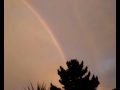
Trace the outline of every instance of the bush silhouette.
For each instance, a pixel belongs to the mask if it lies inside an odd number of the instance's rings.
[[[37,90],[46,90],[46,84],[45,86],[43,82],[42,86],[41,84],[39,84],[41,85],[37,84]],[[25,87],[24,90],[27,90],[35,90],[32,84],[33,83],[29,83],[31,84],[31,89],[30,88],[28,85],[27,89]]]
[[[72,59],[74,60],[68,61],[66,62],[68,69],[66,70],[60,66],[60,71],[58,68],[58,75],[60,76],[60,80],[59,81],[63,86],[62,88],[65,90],[96,90],[99,84],[98,77],[96,76],[95,78],[94,74],[90,80],[89,78],[91,74],[92,73],[88,72],[88,67],[86,66],[83,70],[83,60],[80,65],[79,63],[76,59]],[[62,89],[55,86],[51,83],[51,85],[50,90],[60,90]]]

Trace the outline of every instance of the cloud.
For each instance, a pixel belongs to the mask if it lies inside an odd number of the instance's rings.
[[[99,0],[88,1],[78,0],[63,1],[63,0],[58,1],[54,0],[49,1],[41,0],[42,1],[36,0],[28,0],[28,1],[34,8],[44,19],[50,27],[53,32],[60,43],[61,46],[68,60],[75,58],[79,59],[80,61],[83,60],[85,61],[85,65],[88,65],[90,72],[91,70],[93,74],[99,75],[97,76],[100,77],[101,84],[98,90],[100,90],[100,88],[105,88],[103,89],[108,90],[115,87],[115,82],[116,78],[115,74],[116,58],[116,46],[115,41],[116,31],[116,23],[115,6],[116,1],[110,0],[109,1]],[[104,71],[100,73],[98,71]]]
[[[103,0],[84,1],[80,0],[62,1],[50,0],[52,1],[38,0],[27,0],[34,8],[44,19],[50,27],[63,49],[66,57],[69,60],[76,57],[79,61],[84,60],[84,64],[88,66],[90,71],[99,77],[101,83],[98,90],[103,89],[108,90],[114,88],[116,84],[115,82],[116,78],[116,54],[115,35],[116,37],[115,24],[115,1],[111,0],[107,1]],[[34,14],[19,0],[5,0],[5,29],[4,33],[5,33],[4,37],[5,65],[5,90],[16,88],[23,88],[21,87],[27,85],[31,79],[35,86],[37,81],[45,81],[49,86],[49,82],[54,82],[59,85],[57,81],[59,77],[57,74],[57,70],[59,67],[59,65],[63,65],[62,59],[54,43],[42,24],[42,23],[38,21]]]
[[[28,7],[19,0],[11,0],[9,3],[9,0],[5,0],[5,17],[4,41],[4,69],[5,67],[4,72],[5,90],[11,90],[15,89],[20,90],[24,87],[27,87],[31,81],[35,87],[37,84],[37,82],[41,83],[44,81],[47,85],[48,88],[49,86],[51,81],[59,85],[58,80],[57,70],[60,65],[64,65],[63,59],[58,51],[58,50],[55,44],[46,30],[43,24],[39,21],[38,20]]]

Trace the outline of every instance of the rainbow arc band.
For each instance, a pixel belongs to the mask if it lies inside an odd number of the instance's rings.
[[[67,61],[62,49],[59,43],[55,37],[55,36],[51,30],[48,25],[44,20],[37,12],[26,0],[22,0],[23,2],[34,14],[43,25],[51,37],[51,38],[55,44],[58,50],[58,51],[60,54],[63,60],[64,64],[67,62],[65,61]],[[65,66],[66,66],[66,65],[65,64]]]

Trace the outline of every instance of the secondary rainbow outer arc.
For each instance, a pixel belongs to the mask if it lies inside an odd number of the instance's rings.
[[[22,0],[25,5],[29,8],[30,8],[30,9],[38,19],[43,25],[51,37],[51,38],[55,44],[63,60],[64,64],[65,64],[67,60],[65,56],[59,43],[55,37],[55,36],[52,32],[48,25],[43,19],[36,11],[37,10],[33,10],[35,9],[27,2],[28,1]]]

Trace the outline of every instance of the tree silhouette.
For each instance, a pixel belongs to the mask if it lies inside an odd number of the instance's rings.
[[[62,89],[58,88],[55,86],[51,84],[50,90],[60,90]]]
[[[68,61],[66,62],[68,69],[66,70],[60,66],[60,71],[58,68],[58,75],[60,76],[60,80],[59,81],[63,86],[62,88],[65,90],[96,90],[99,84],[98,77],[96,76],[95,78],[94,74],[90,80],[89,78],[91,73],[87,71],[89,70],[88,69],[87,65],[83,70],[83,60],[80,65],[79,63],[76,59],[72,59],[74,60]],[[51,85],[50,90],[60,90],[62,89],[58,88],[52,84]]]

